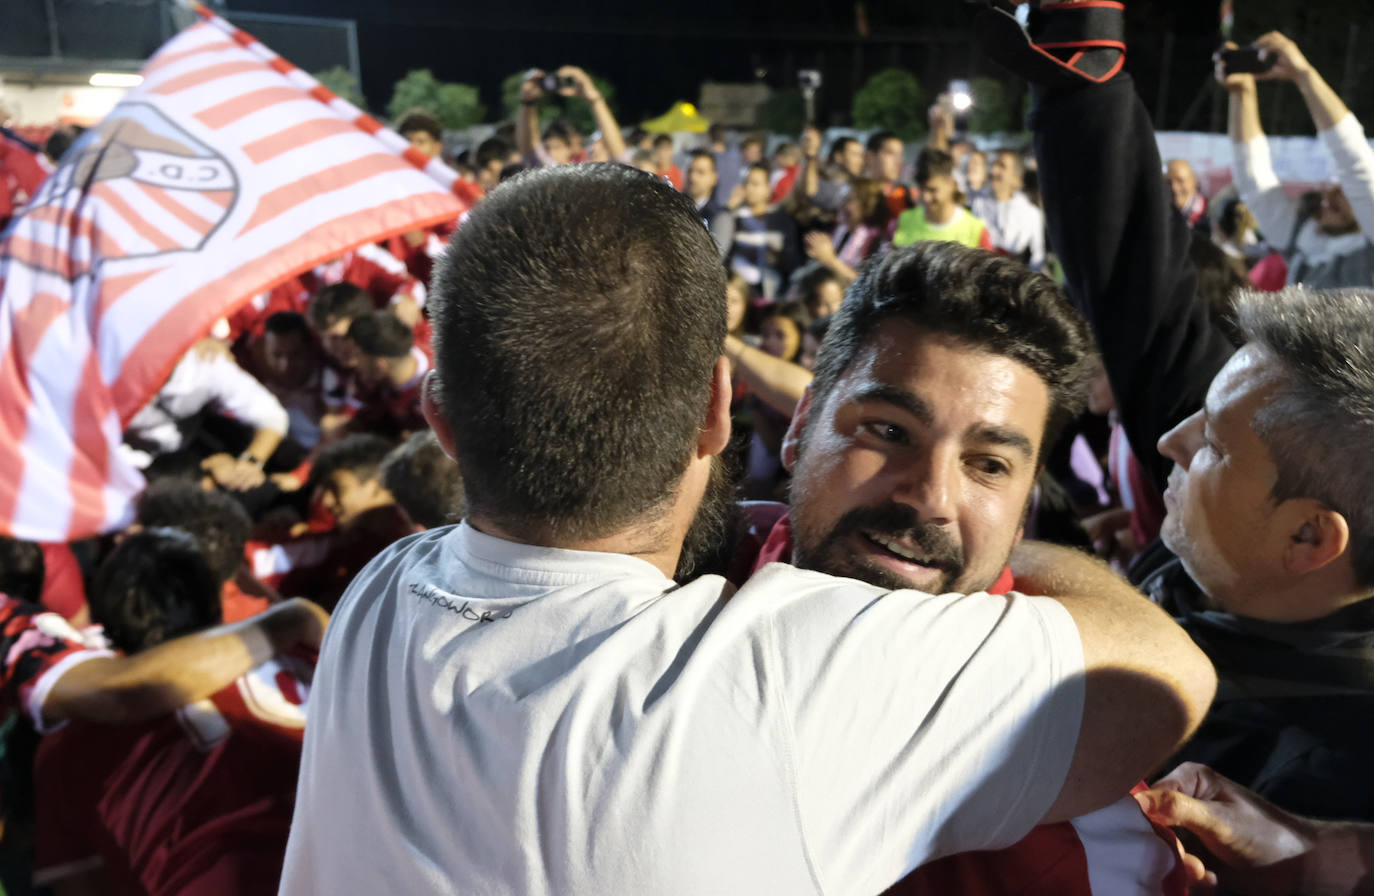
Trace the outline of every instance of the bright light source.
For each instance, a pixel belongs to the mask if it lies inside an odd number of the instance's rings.
[[[951,103],[955,110],[961,113],[967,111],[973,104],[972,97],[967,93],[956,93],[951,96]]]
[[[127,88],[135,87],[142,83],[143,77],[138,74],[103,72],[98,72],[91,75],[89,82],[91,86],[100,87]]]

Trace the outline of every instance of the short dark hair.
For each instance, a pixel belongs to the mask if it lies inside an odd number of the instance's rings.
[[[760,318],[760,327],[764,321],[773,318],[789,320],[795,328],[798,342],[794,354],[783,359],[790,362],[797,363],[801,350],[801,339],[812,321],[812,316],[804,303],[799,301],[776,303],[765,308]]]
[[[559,139],[571,145],[574,128],[567,120],[559,118],[551,121],[545,126],[542,132],[542,139],[546,141],[550,139]]]
[[[270,315],[264,323],[264,332],[280,336],[293,335],[298,335],[308,339],[311,334],[310,326],[304,315],[293,311],[281,311]]]
[[[806,333],[810,334],[814,338],[818,344],[822,344],[827,336],[832,318],[832,316],[826,316],[813,319],[806,329]]]
[[[713,369],[725,337],[725,277],[714,242],[702,226],[694,203],[657,176],[616,163],[541,168],[522,174],[477,206],[454,237],[436,275],[429,307],[433,321],[439,406],[455,437],[470,512],[481,512],[512,532],[541,539],[604,536],[662,506],[674,494],[696,444],[709,400]]]
[[[901,139],[895,132],[888,130],[879,130],[870,135],[866,143],[866,151],[875,153],[880,151],[889,140],[896,140],[901,141]]]
[[[1189,258],[1197,273],[1196,293],[1208,306],[1212,323],[1222,331],[1233,345],[1240,346],[1245,340],[1236,325],[1235,306],[1238,296],[1251,287],[1242,262],[1228,255],[1207,236],[1195,230],[1190,230]]]
[[[422,109],[412,109],[404,114],[397,123],[396,128],[397,133],[407,137],[411,132],[421,131],[427,133],[437,141],[442,141],[443,127],[437,118]]]
[[[745,177],[747,178],[748,174],[757,171],[761,171],[771,182],[772,170],[766,162],[760,161],[748,164],[745,170]]]
[[[1093,345],[1087,324],[1052,280],[1014,261],[985,250],[967,248],[951,242],[925,241],[894,250],[865,268],[849,288],[843,305],[832,317],[826,339],[818,355],[810,388],[814,407],[820,407],[881,322],[894,317],[906,319],[929,332],[949,336],[974,348],[1013,359],[1034,371],[1049,388],[1050,407],[1040,451],[1042,460],[1066,425],[1082,413],[1093,368]]]
[[[319,451],[312,466],[308,486],[311,492],[324,483],[336,472],[345,471],[352,473],[360,481],[372,481],[379,476],[382,463],[395,444],[380,436],[368,433],[354,433],[328,444]]]
[[[13,598],[35,604],[39,602],[44,586],[46,569],[44,556],[40,544],[0,535],[0,591]]]
[[[797,283],[796,294],[798,299],[812,317],[816,317],[815,309],[821,287],[828,282],[838,282],[843,289],[844,281],[833,270],[822,265],[817,265],[804,274]]]
[[[953,177],[956,167],[952,156],[948,153],[937,149],[927,148],[922,150],[918,157],[915,170],[915,181],[918,186],[923,185],[932,178],[938,176]]]
[[[310,322],[316,329],[323,330],[343,319],[352,319],[375,309],[375,304],[367,291],[356,285],[346,282],[341,282],[323,287],[315,294],[307,308],[307,316]]]
[[[714,153],[708,149],[702,148],[691,150],[689,154],[689,160],[704,159],[709,161],[713,170],[717,170],[717,162]]]
[[[475,166],[480,170],[484,169],[494,162],[499,161],[504,165],[511,155],[512,149],[510,144],[499,137],[493,136],[481,142],[477,147],[475,155]]]
[[[1362,588],[1374,587],[1374,481],[1368,474],[1368,459],[1374,451],[1374,291],[1366,289],[1307,290],[1293,285],[1275,293],[1246,291],[1237,298],[1237,324],[1246,341],[1273,355],[1290,375],[1271,401],[1254,416],[1253,428],[1267,446],[1278,471],[1272,495],[1276,503],[1296,497],[1316,499],[1345,517],[1349,527],[1349,548],[1357,584]]]
[[[432,431],[425,430],[414,433],[404,442],[389,452],[381,466],[382,483],[413,522],[427,528],[434,528],[454,521],[461,515],[464,495],[462,476],[458,465],[446,455]]]
[[[766,146],[766,141],[764,137],[757,133],[751,132],[743,137],[739,143],[740,150],[747,146],[754,145],[758,145],[761,149]]]
[[[252,521],[244,507],[227,493],[205,491],[196,482],[178,479],[163,479],[148,486],[135,500],[136,520],[146,528],[177,528],[191,533],[198,541],[205,559],[219,583],[234,579],[244,558],[244,551],[252,529]]]
[[[218,624],[222,619],[220,588],[194,536],[178,529],[154,528],[126,536],[116,547],[95,574],[88,597],[92,621],[103,626],[105,635],[119,650],[133,654],[172,639]]]
[[[1013,147],[1000,147],[994,151],[994,157],[1006,157],[1010,159],[1014,167],[1016,174],[1020,177],[1024,177],[1026,173],[1026,168],[1023,151]]]
[[[857,144],[859,141],[852,137],[846,136],[842,136],[833,141],[828,152],[827,158],[833,162],[839,159],[850,143]]]
[[[70,147],[84,132],[86,128],[76,125],[67,125],[55,129],[46,140],[43,147],[43,152],[54,162],[60,161]]]
[[[394,313],[388,310],[375,310],[354,318],[348,329],[347,338],[366,356],[393,359],[404,358],[409,354],[414,343],[413,330]]]
[[[673,138],[667,134],[658,134],[653,141],[653,145],[655,149],[666,144],[672,147],[673,143]]]

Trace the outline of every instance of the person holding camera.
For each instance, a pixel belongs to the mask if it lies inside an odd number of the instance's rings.
[[[516,138],[517,148],[529,168],[573,162],[571,141],[558,122],[551,123],[537,142],[534,137],[539,131],[539,106],[545,99],[556,96],[581,98],[589,104],[606,150],[611,159],[618,160],[625,158],[626,149],[620,128],[604,98],[589,75],[581,68],[566,65],[549,74],[540,69],[531,69],[521,87],[521,108],[516,120]]]
[[[1374,247],[1368,236],[1374,232],[1374,156],[1361,125],[1292,41],[1277,31],[1261,36],[1252,47],[1258,51],[1257,68],[1267,68],[1259,73],[1237,72],[1233,54],[1219,53],[1217,76],[1230,95],[1229,130],[1234,152],[1233,172],[1239,195],[1258,221],[1261,229],[1280,250],[1288,264],[1288,283],[1301,283],[1310,288],[1331,288],[1374,285]],[[1303,221],[1296,202],[1287,197],[1274,171],[1268,145],[1260,123],[1256,84],[1259,79],[1289,80],[1299,88],[1319,134],[1335,161],[1336,182],[1324,189],[1318,213]]]

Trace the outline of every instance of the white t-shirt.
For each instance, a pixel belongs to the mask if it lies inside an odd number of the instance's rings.
[[[1024,193],[1017,191],[1010,199],[999,201],[990,193],[979,193],[971,199],[971,212],[986,224],[993,247],[1017,258],[1026,253],[1028,267],[1037,271],[1043,267],[1045,257],[1044,218],[1042,211],[1029,200]]]
[[[376,559],[349,588],[329,626],[314,685],[296,808],[283,878],[282,893],[575,894],[878,893],[914,867],[939,855],[1012,844],[1042,818],[1062,787],[1077,738],[1083,699],[1083,653],[1070,615],[1051,599],[891,592],[774,563],[738,590],[713,575],[679,586],[637,557],[534,547],[496,539],[461,523],[403,540]]]
[[[244,423],[254,429],[268,429],[285,435],[289,424],[287,411],[270,391],[227,356],[204,357],[193,348],[182,357],[159,392],[131,419],[125,433],[165,454],[184,447],[185,437],[180,423],[209,406]],[[147,467],[148,459],[136,460],[134,466]],[[137,458],[137,454],[128,453],[126,444],[126,456]]]

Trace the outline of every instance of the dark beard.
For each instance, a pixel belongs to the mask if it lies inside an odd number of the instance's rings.
[[[813,547],[803,545],[798,537],[794,547],[794,564],[798,567],[856,579],[890,590],[918,587],[931,593],[943,593],[964,574],[966,562],[962,549],[944,530],[930,523],[921,521],[912,508],[894,502],[874,507],[857,507],[843,515],[819,543]],[[862,533],[875,533],[894,538],[908,538],[917,544],[925,556],[918,562],[941,570],[942,575],[934,585],[914,583],[887,569],[845,550],[841,541],[852,535],[867,537]]]
[[[720,455],[713,457],[708,481],[699,507],[686,535],[674,577],[675,581],[683,581],[721,549],[728,526],[731,511],[736,499],[736,476],[729,463]]]

